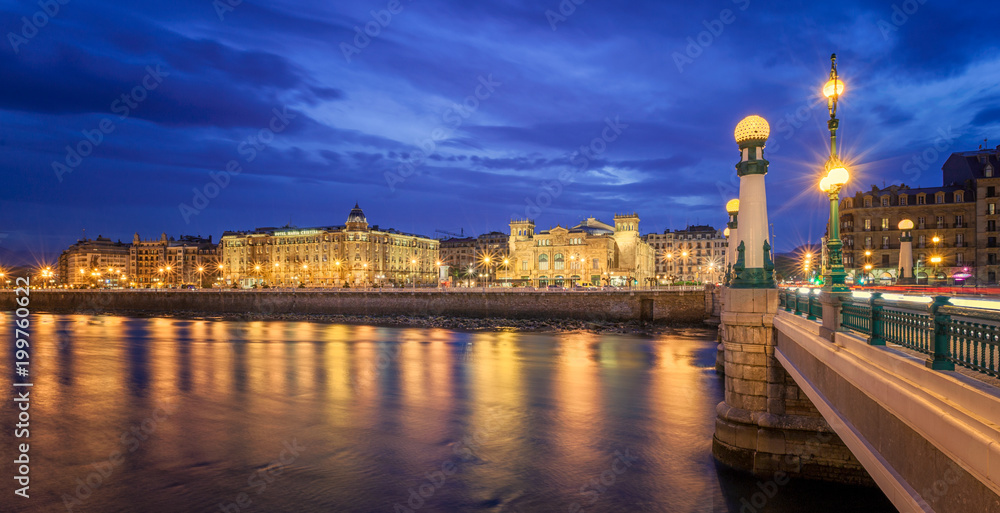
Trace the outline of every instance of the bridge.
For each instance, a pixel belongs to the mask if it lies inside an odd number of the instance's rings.
[[[1000,362],[1000,312],[952,305],[947,297],[924,298],[822,291],[818,289],[724,288],[721,295],[721,344],[725,378],[725,401],[719,404],[713,451],[719,461],[780,484],[794,477],[879,486],[901,512],[1000,512],[1000,380],[996,379]]]
[[[728,202],[730,236],[725,285],[720,292],[720,366],[725,376],[725,399],[718,406],[712,454],[723,464],[755,474],[762,480],[760,490],[776,490],[792,477],[879,486],[899,511],[949,513],[1000,512],[1000,312],[976,307],[942,296],[925,298],[877,293],[857,294],[846,286],[839,236],[838,193],[850,176],[831,142],[831,155],[820,187],[830,198],[830,220],[824,260],[824,289],[783,290],[776,287],[770,249],[764,180],[769,164],[763,156],[770,125],[760,116],[749,116],[737,125],[735,133],[741,159],[736,166],[740,180],[739,199]],[[900,263],[906,277],[912,274],[909,233],[904,226]],[[753,495],[743,509],[751,513],[763,507],[768,497]],[[831,100],[831,141],[836,131],[835,94]],[[836,86],[835,64],[831,76]]]

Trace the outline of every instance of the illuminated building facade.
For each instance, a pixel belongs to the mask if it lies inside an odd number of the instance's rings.
[[[650,233],[643,237],[656,253],[655,273],[659,283],[671,283],[679,281],[711,283],[721,283],[725,276],[725,257],[728,245],[724,232],[707,225],[692,225],[683,230],[666,230],[662,233]]]
[[[174,287],[193,285],[200,287],[211,287],[218,275],[218,245],[212,242],[212,237],[181,236],[177,239],[169,237],[164,232],[159,239],[142,240],[137,232],[129,249],[128,285],[137,288],[151,288]]]
[[[507,271],[507,280],[517,285],[546,286],[567,286],[581,284],[622,286],[631,285],[648,285],[654,274],[654,250],[639,236],[639,216],[634,214],[615,215],[615,225],[611,226],[592,217],[571,228],[557,227],[536,232],[533,220],[515,220],[510,223],[509,250],[509,269],[498,271],[497,278],[504,280],[503,272]]]
[[[247,232],[225,232],[221,240],[220,249],[224,280],[228,286],[249,287],[341,287],[437,285],[439,258],[439,240],[369,225],[362,209],[356,205],[350,212],[345,225],[308,228],[261,228]]]
[[[470,278],[481,271],[486,272],[495,272],[499,265],[500,273],[499,277],[503,279],[503,261],[509,257],[509,237],[506,233],[494,231],[474,237],[457,237],[441,240],[440,245],[440,258],[444,266],[450,267],[450,275],[454,278]]]
[[[115,242],[107,238],[99,236],[95,239],[87,239],[79,240],[61,253],[58,262],[58,276],[61,284],[75,288],[86,287],[123,287],[127,281],[122,279],[122,275],[128,275],[129,245],[120,241]]]

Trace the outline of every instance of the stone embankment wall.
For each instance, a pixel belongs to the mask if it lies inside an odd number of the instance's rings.
[[[76,312],[139,312],[158,313],[191,312],[202,314],[299,314],[379,316],[386,315],[426,315],[483,318],[540,319],[570,319],[604,321],[643,320],[666,323],[699,323],[712,313],[706,310],[705,291],[602,291],[570,292],[444,291],[419,289],[414,291],[395,290],[391,291],[207,291],[185,290],[149,291],[54,291],[32,290],[30,297],[31,312],[71,313]],[[13,291],[0,291],[0,311],[11,311],[17,308]]]

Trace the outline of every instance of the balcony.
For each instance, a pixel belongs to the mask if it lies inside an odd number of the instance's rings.
[[[968,223],[963,223],[954,223],[953,227],[956,228],[966,228],[968,227]]]
[[[965,242],[956,242],[954,246],[955,247],[969,247],[969,243]]]

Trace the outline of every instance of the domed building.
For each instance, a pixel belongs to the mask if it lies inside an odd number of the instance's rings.
[[[299,228],[290,226],[279,228],[261,228],[245,232],[226,232],[222,237],[220,249],[227,284],[243,287],[263,286],[276,287],[340,287],[438,285],[439,240],[371,225],[357,202],[349,213],[344,225]]]
[[[368,223],[363,211],[357,202],[349,214],[346,223],[346,229],[350,231],[363,231],[368,229]]]

